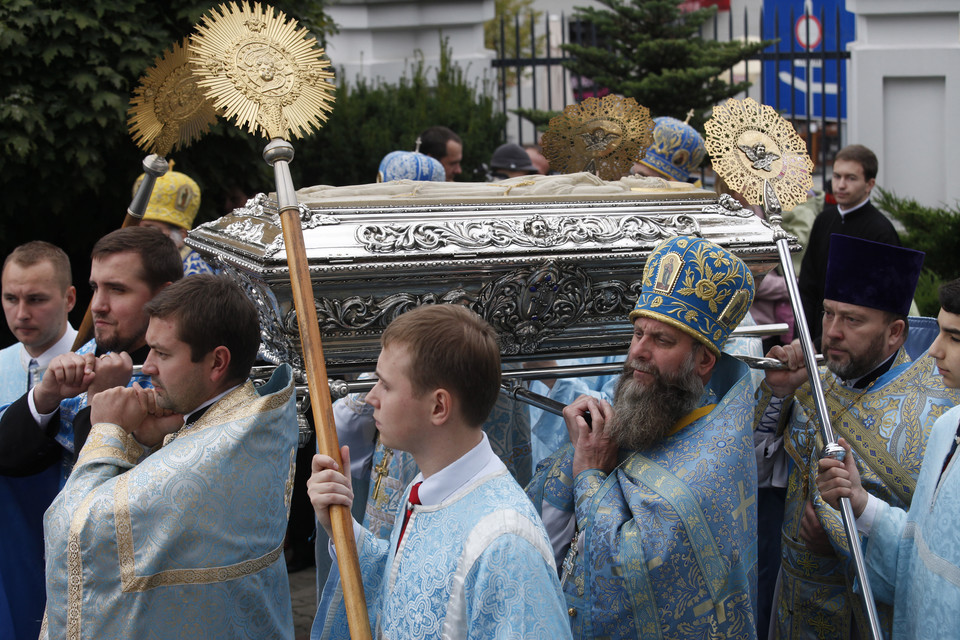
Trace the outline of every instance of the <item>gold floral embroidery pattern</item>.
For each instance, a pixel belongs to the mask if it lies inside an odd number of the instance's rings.
[[[101,458],[114,458],[121,459],[134,465],[143,453],[144,449],[133,437],[116,424],[108,423],[98,423],[93,426],[86,442],[79,455],[77,465],[81,464],[89,460]],[[118,440],[124,445],[123,450],[116,446]]]
[[[67,640],[79,640],[81,636],[83,586],[83,569],[80,533],[86,521],[91,504],[95,494],[91,493],[84,498],[71,521],[68,537],[67,554],[68,585],[67,594]]]

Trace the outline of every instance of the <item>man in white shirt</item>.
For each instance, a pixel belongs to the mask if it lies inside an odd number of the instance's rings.
[[[4,262],[2,276],[2,303],[8,326],[18,342],[0,351],[0,412],[39,381],[54,356],[70,351],[76,333],[66,317],[77,301],[69,259],[60,248],[44,241],[33,241],[16,247]],[[34,637],[38,636],[45,600],[44,585],[42,515],[59,489],[59,447],[52,446],[46,455],[38,457],[28,474],[20,477],[0,475],[0,509],[6,515],[4,524],[0,529],[0,638]],[[1,457],[16,457],[18,452],[15,447],[5,447]],[[13,469],[2,468],[4,475]]]

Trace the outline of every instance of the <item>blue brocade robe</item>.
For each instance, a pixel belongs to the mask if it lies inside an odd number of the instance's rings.
[[[821,441],[819,421],[808,382],[794,395],[795,403],[785,399],[778,429],[784,436],[784,449],[790,458],[785,510],[781,539],[781,569],[779,594],[772,615],[776,620],[775,638],[829,639],[850,637],[853,616],[863,631],[868,630],[858,595],[853,590],[855,571],[840,514],[824,502],[815,487]],[[922,318],[911,318],[908,342],[897,355],[892,367],[864,390],[845,387],[825,366],[819,370],[834,432],[850,442],[864,488],[873,495],[899,508],[909,507],[931,425],[951,407],[960,402],[960,391],[945,388],[933,360],[923,351],[931,343],[936,325]],[[799,534],[806,500],[811,500],[836,555],[824,556],[809,550]],[[892,611],[889,606],[878,605],[881,630],[889,636]],[[758,391],[757,420],[769,402],[771,393],[765,384]],[[911,363],[909,353],[923,353]]]
[[[73,640],[223,638],[292,638],[294,633],[288,578],[282,553],[292,487],[297,439],[296,407],[291,368],[282,364],[268,383],[256,389],[249,381],[227,393],[192,424],[166,437],[163,447],[144,457],[144,449],[118,425],[95,424],[69,480],[45,516],[48,605],[42,637]]]
[[[945,471],[941,474],[945,459],[957,432],[960,407],[954,407],[933,425],[909,512],[881,503],[872,525],[866,548],[865,559],[873,593],[877,600],[894,603],[893,637],[914,640],[956,637],[960,620],[957,608],[960,603],[960,534],[957,527],[957,519],[960,512],[960,455],[955,453]]]
[[[550,544],[537,515],[516,481],[505,470],[480,478],[437,505],[415,507],[398,550],[399,525],[387,541],[364,529],[357,544],[367,606],[374,637],[401,640],[416,638],[460,638],[478,640],[509,638],[560,640],[570,637]],[[329,598],[325,592],[311,637],[349,638],[341,598]],[[339,611],[328,611],[331,602]],[[327,591],[334,586],[328,581]]]
[[[621,451],[621,464],[610,475],[591,469],[572,479],[573,446],[568,443],[542,464],[527,491],[539,511],[546,506],[575,515],[579,538],[566,554],[563,582],[574,638],[755,638],[754,610],[756,599],[756,466],[752,443],[753,383],[746,366],[726,356],[720,361],[705,395],[703,407],[721,397],[713,409],[644,452]]]

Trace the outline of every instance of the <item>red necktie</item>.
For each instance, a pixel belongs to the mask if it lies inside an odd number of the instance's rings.
[[[398,549],[400,542],[403,538],[404,533],[413,510],[413,506],[421,504],[419,496],[419,488],[422,482],[416,482],[411,488],[408,500],[408,504],[398,541]]]

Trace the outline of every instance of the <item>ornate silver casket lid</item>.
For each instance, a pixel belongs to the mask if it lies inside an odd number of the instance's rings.
[[[297,192],[328,372],[332,374],[371,370],[379,352],[379,335],[396,315],[419,304],[458,303],[469,305],[498,329],[504,359],[518,361],[622,352],[632,332],[626,318],[639,293],[645,257],[658,241],[676,235],[698,235],[728,248],[744,260],[758,277],[778,264],[771,228],[731,199],[684,184],[637,176],[607,183],[589,174],[516,178],[498,183],[430,183],[406,181],[350,187],[310,187]],[[187,243],[242,284],[259,306],[265,359],[301,366],[300,344],[275,200],[261,193],[240,209],[190,232]]]

